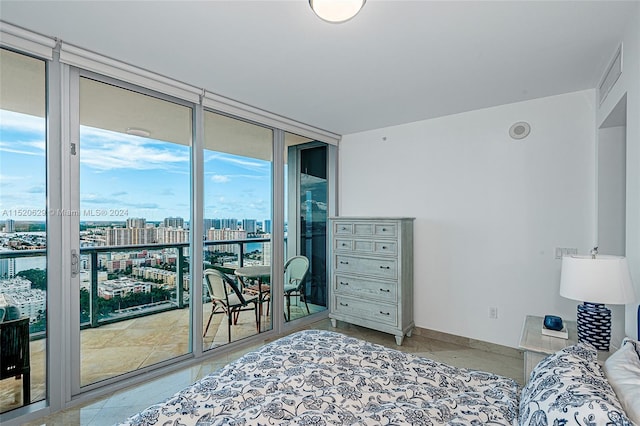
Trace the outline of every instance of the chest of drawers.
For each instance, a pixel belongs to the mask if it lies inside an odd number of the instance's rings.
[[[338,320],[393,334],[397,344],[401,345],[405,335],[410,336],[414,327],[413,312],[413,218],[361,217],[335,217],[330,219],[331,261],[331,282],[330,315],[332,324],[335,328]]]

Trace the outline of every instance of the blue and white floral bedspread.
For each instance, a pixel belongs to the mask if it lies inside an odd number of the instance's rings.
[[[514,380],[489,373],[458,368],[329,331],[307,330],[290,335],[264,346],[204,378],[165,401],[129,418],[123,425],[401,425],[448,425],[513,424],[518,410],[519,386]]]

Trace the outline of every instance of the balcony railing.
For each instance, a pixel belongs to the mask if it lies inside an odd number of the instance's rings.
[[[189,305],[190,300],[188,296],[189,288],[183,285],[185,274],[189,274],[190,266],[188,256],[185,252],[189,247],[190,243],[172,243],[168,244],[152,244],[116,246],[80,247],[80,262],[88,258],[90,267],[89,304],[88,320],[81,321],[81,329],[108,324],[176,309],[181,309]],[[106,316],[99,314],[99,254],[137,252],[143,251],[154,252],[172,250],[176,250],[175,273],[175,299],[169,300],[165,303],[159,302],[139,306],[139,310],[133,307]],[[271,243],[271,238],[254,238],[250,239],[203,241],[203,251],[210,247],[234,245],[238,246],[237,257],[237,267],[243,266],[245,258],[245,245],[255,243]],[[35,250],[0,251],[0,260],[46,256],[47,249],[38,249]],[[215,266],[229,273],[233,270],[235,266],[215,265],[205,262],[205,267]],[[31,339],[36,339],[46,337],[44,332],[31,333]]]

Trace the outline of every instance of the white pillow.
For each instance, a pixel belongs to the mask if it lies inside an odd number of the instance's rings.
[[[619,350],[614,353],[605,361],[604,368],[604,372],[609,382],[614,390],[628,417],[636,424],[640,425],[640,342],[625,337]]]

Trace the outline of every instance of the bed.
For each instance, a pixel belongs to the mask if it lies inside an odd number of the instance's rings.
[[[129,418],[122,425],[278,425],[285,424],[308,425],[478,425],[485,424],[502,425],[529,424],[544,425],[593,424],[632,425],[598,364],[596,351],[589,345],[577,344],[546,358],[533,370],[529,384],[523,389],[512,379],[485,372],[459,368],[329,331],[307,330],[284,337],[264,346],[191,385],[160,404],[156,404]],[[630,341],[633,350],[640,350]]]

